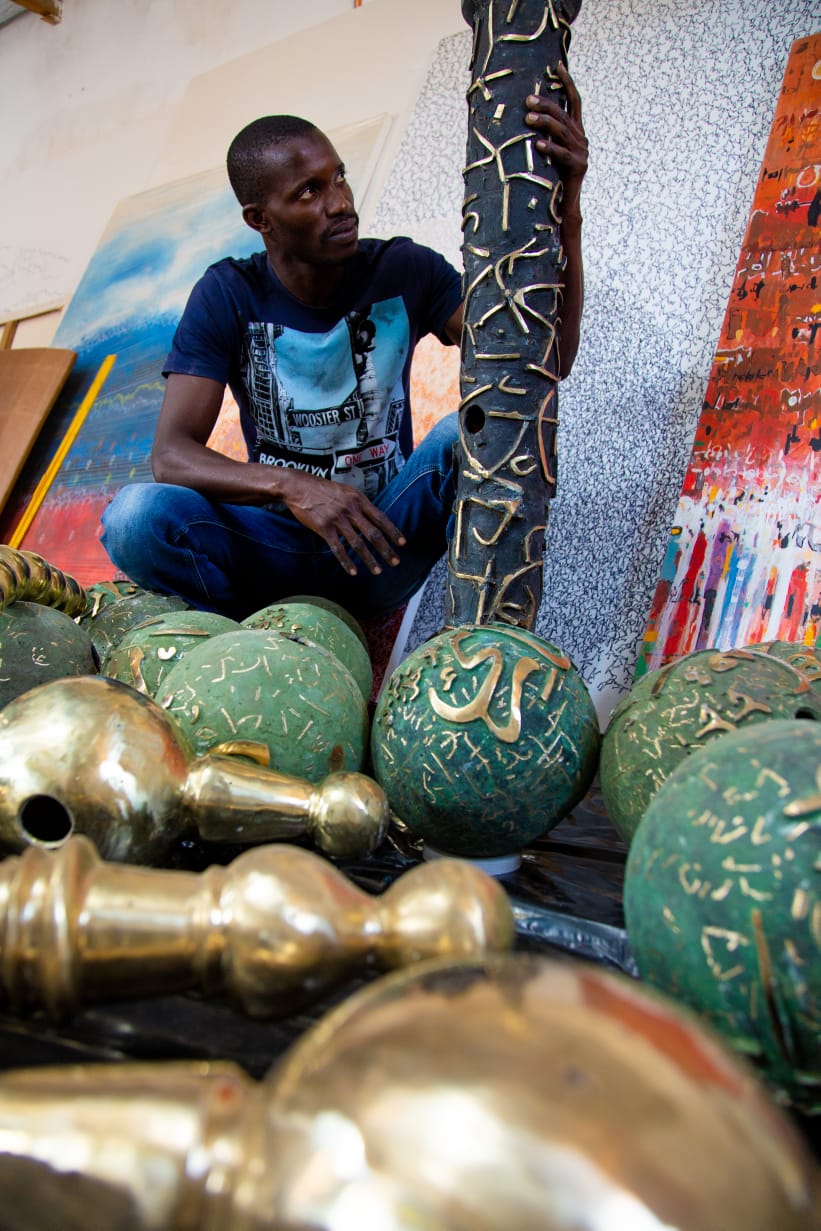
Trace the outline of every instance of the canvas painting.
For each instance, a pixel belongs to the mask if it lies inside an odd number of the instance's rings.
[[[727,648],[777,639],[816,644],[821,633],[821,513],[819,509],[819,473],[821,469],[821,35],[795,42],[790,55],[682,491],[637,670],[637,676],[687,652],[707,647]]]
[[[117,490],[126,483],[150,479],[150,451],[164,388],[162,369],[178,321],[192,286],[207,266],[225,256],[245,257],[261,247],[258,235],[245,225],[221,167],[148,191],[122,202],[115,212],[61,322],[52,344],[77,351],[77,363],[5,510],[0,535],[8,541],[107,355],[115,356],[114,364],[19,546],[38,553],[85,585],[114,576],[116,571],[99,541],[101,512]],[[363,199],[389,125],[389,117],[380,117],[328,133],[346,164],[359,201]],[[235,404],[229,394],[212,438],[212,445],[231,456],[245,457]]]

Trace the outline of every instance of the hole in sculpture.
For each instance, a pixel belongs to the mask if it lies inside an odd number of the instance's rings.
[[[466,409],[464,419],[464,426],[467,433],[474,435],[481,431],[485,424],[485,415],[482,409],[477,405],[471,405]]]
[[[46,845],[59,845],[69,837],[73,829],[73,821],[67,808],[55,798],[45,795],[33,795],[24,801],[18,813],[18,820],[23,835],[30,841]]]
[[[817,715],[814,711],[809,709],[800,708],[795,711],[795,719],[817,720]]]

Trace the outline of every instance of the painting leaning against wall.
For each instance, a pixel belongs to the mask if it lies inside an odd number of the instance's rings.
[[[115,355],[114,364],[21,544],[41,555],[85,584],[114,576],[114,569],[99,541],[100,514],[111,497],[125,482],[150,480],[150,450],[164,386],[161,370],[189,291],[207,264],[223,255],[245,256],[255,249],[255,235],[243,225],[223,172],[215,169],[129,198],[117,207],[60,324],[53,345],[72,347],[78,356],[72,376],[56,406],[3,516],[12,530],[106,356]]]
[[[813,645],[821,639],[821,515],[818,508],[821,471],[821,34],[794,43],[788,62],[676,516],[636,672],[638,676],[688,651],[712,647],[725,649],[778,638]]]

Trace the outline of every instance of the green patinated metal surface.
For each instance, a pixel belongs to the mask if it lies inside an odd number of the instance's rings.
[[[821,682],[821,656],[817,650],[805,644],[780,640],[769,641],[746,647],[757,652],[766,653],[789,663],[804,674],[814,683]]]
[[[809,1113],[821,1111],[821,902],[818,891],[821,866],[821,723],[781,718],[723,735],[682,763],[659,789],[638,828],[628,858],[625,883],[625,915],[630,940],[642,977],[703,1014],[735,1048],[756,1061],[780,1097]]]
[[[151,591],[138,590],[133,594],[128,594],[112,602],[104,602],[92,617],[84,620],[84,625],[102,662],[107,652],[121,640],[129,630],[154,615],[189,609],[189,604],[179,597],[159,594]]]
[[[39,604],[22,601],[14,603],[0,614],[0,707],[35,686],[66,677],[97,673],[98,666],[91,640],[87,632],[65,613]]]
[[[272,631],[244,629],[219,634],[190,649],[168,674],[157,699],[180,728],[197,756],[221,745],[250,746],[250,752],[275,770],[317,782],[337,770],[361,770],[367,748],[368,720],[364,698],[350,671],[334,656],[320,646],[300,643]]]
[[[750,647],[731,651],[699,650],[642,677],[612,713],[602,744],[600,768],[601,790],[611,821],[628,844],[657,790],[684,759],[719,735],[775,718],[813,717],[821,720],[821,687],[787,661]]]
[[[584,795],[595,773],[599,746],[599,725],[589,692],[569,659],[551,643],[525,630],[498,625],[466,626],[439,634],[411,654],[391,676],[375,711],[371,743],[374,773],[400,818],[434,848],[460,856],[488,858],[519,851],[559,822]]]
[[[304,603],[330,611],[345,623],[356,635],[365,649],[368,650],[368,642],[362,627],[353,615],[339,604],[322,596],[312,595],[289,595],[280,600],[282,604]]]
[[[216,613],[191,610],[168,612],[151,617],[132,628],[114,645],[108,649],[101,665],[101,673],[125,683],[148,696],[155,697],[169,671],[191,646],[200,644],[209,637],[226,632],[239,630],[240,626],[238,622]]]
[[[95,583],[86,588],[86,604],[83,613],[76,618],[78,623],[83,625],[96,618],[102,610],[122,598],[144,593],[146,592],[130,581],[109,580]]]
[[[370,699],[373,680],[373,672],[368,654],[356,634],[334,611],[306,602],[290,602],[271,604],[241,621],[246,628],[276,631],[292,639],[306,639],[325,648],[342,662],[354,677],[366,701]]]

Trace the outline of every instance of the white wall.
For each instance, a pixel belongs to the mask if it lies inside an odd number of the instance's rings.
[[[603,722],[630,685],[677,510],[680,492],[792,43],[821,29],[819,0],[591,0],[584,0],[571,34],[570,68],[581,90],[591,155],[582,198],[586,296],[580,349],[573,372],[559,391],[558,481],[547,534],[544,596],[535,630],[559,645],[575,662],[591,690]],[[469,75],[470,35],[467,29],[441,42],[370,224],[373,234],[404,233],[432,244],[457,261],[466,129],[464,94]],[[444,568],[430,582],[408,645],[416,645],[443,625]],[[773,606],[769,617],[776,628],[780,612]]]
[[[62,23],[53,27],[29,13],[0,28],[0,103],[4,120],[0,136],[0,320],[66,296],[74,289],[117,202],[156,184],[223,163],[226,144],[237,128],[260,113],[283,110],[307,114],[324,128],[387,110],[398,116],[410,108],[429,59],[441,36],[464,27],[458,0],[371,0],[356,10],[352,0],[230,0],[64,0]]]

